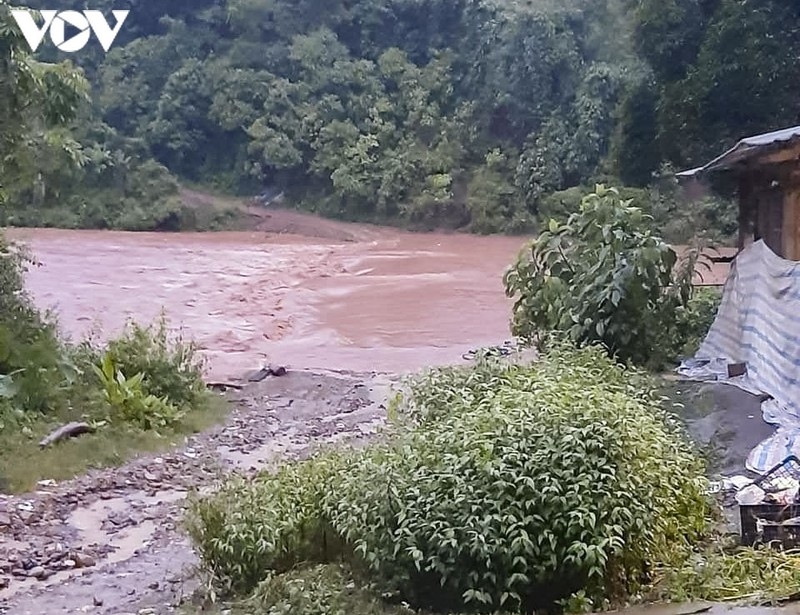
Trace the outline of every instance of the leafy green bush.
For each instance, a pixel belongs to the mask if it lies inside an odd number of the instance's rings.
[[[218,588],[242,592],[250,591],[270,574],[286,572],[306,561],[326,561],[339,552],[335,535],[327,530],[322,518],[320,503],[322,491],[327,489],[333,475],[341,469],[338,457],[322,455],[305,462],[286,465],[276,474],[264,474],[254,481],[235,478],[211,498],[193,500],[186,527]]]
[[[340,555],[369,574],[377,586],[416,607],[486,611],[546,607],[584,591],[581,600],[595,606],[630,595],[648,580],[647,572],[658,562],[680,560],[705,529],[706,504],[701,465],[661,406],[661,400],[645,375],[615,366],[600,349],[568,350],[555,347],[542,363],[525,367],[481,364],[474,368],[437,370],[410,386],[396,408],[402,413],[384,442],[341,456],[321,456],[252,482],[236,481],[209,498],[193,503],[189,528],[207,567],[227,590],[250,591],[258,582],[303,562],[326,562]]]
[[[584,198],[579,212],[571,215],[564,225],[553,220],[505,276],[507,294],[515,299],[513,327],[515,335],[531,339],[552,331],[561,332],[577,344],[602,343],[618,360],[659,366],[674,357],[665,354],[665,342],[675,330],[678,311],[686,308],[691,297],[691,277],[695,261],[691,257],[679,266],[676,254],[652,229],[652,220],[621,197],[616,189],[597,186],[595,191]]]
[[[520,607],[525,611],[563,600],[582,589],[595,606],[637,590],[651,565],[674,557],[704,531],[706,507],[702,486],[702,468],[663,410],[652,385],[643,389],[644,377],[615,366],[597,348],[575,353],[558,349],[536,367],[510,367],[474,380],[472,371],[452,372],[435,386],[450,389],[446,408],[437,408],[389,445],[379,446],[355,458],[325,495],[324,509],[334,527],[378,577],[412,604],[444,608],[463,605],[487,610]],[[410,394],[413,403],[443,395],[424,385]]]
[[[206,391],[203,379],[203,363],[198,354],[196,345],[179,337],[172,338],[169,333],[166,319],[163,314],[158,320],[150,325],[144,326],[130,322],[121,336],[108,342],[106,351],[109,358],[119,371],[126,375],[143,374],[142,389],[145,394],[166,399],[171,403],[179,407],[189,406],[196,402]]]
[[[56,326],[49,317],[38,312],[24,290],[23,277],[25,267],[32,261],[23,248],[9,242],[0,233],[0,381],[2,385],[0,392],[0,430],[22,423],[31,418],[31,413],[41,413],[50,410],[57,403],[64,378],[61,359],[62,347],[58,339]]]
[[[248,602],[248,606],[255,607],[258,613],[265,615],[386,615],[389,611],[378,595],[360,586],[353,576],[340,566],[332,565],[316,565],[297,569],[281,575],[272,576],[260,584],[253,596]],[[407,608],[399,612],[412,613]]]
[[[183,413],[165,397],[161,398],[143,392],[144,374],[140,372],[129,378],[117,369],[110,354],[106,353],[103,358],[101,366],[93,366],[95,373],[102,383],[105,400],[113,411],[112,419],[135,425],[145,430],[153,430],[171,426],[179,421]]]
[[[707,334],[716,317],[722,297],[721,290],[714,288],[702,288],[695,291],[686,307],[678,310],[676,324],[676,334],[673,338],[683,345],[676,349],[680,355],[689,356],[694,354]]]

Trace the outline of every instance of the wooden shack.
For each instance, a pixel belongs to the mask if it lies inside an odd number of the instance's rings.
[[[739,230],[738,249],[742,250],[755,241],[762,239],[773,252],[787,260],[800,261],[800,126],[743,139],[731,149],[702,167],[679,173],[678,178],[701,180],[709,176],[723,176],[725,182],[735,184],[739,202]]]

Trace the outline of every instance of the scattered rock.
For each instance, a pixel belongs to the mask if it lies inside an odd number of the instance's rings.
[[[206,385],[209,389],[225,393],[229,389],[240,390],[244,388],[242,384],[227,382],[210,382]]]
[[[41,566],[36,566],[28,571],[27,575],[32,578],[42,579],[46,576],[47,572],[45,568]]]
[[[12,522],[10,515],[4,512],[0,512],[0,526],[10,526]]]
[[[103,599],[100,598],[94,595],[93,600],[93,604],[95,607],[99,607],[103,606],[104,602]]]
[[[115,526],[124,527],[136,524],[132,517],[124,513],[120,512],[121,513],[115,513],[109,516],[108,520]]]
[[[266,379],[271,373],[270,367],[265,367],[261,369],[250,373],[247,377],[248,382],[255,383],[260,382]]]
[[[10,579],[7,577],[0,577],[0,590],[5,589],[8,587],[10,583]]]
[[[287,369],[283,366],[270,366],[269,368],[270,374],[276,377],[281,377],[287,375]]]
[[[269,365],[259,370],[251,372],[247,376],[248,382],[255,383],[263,381],[269,376],[281,377],[286,375],[287,371],[286,367],[277,365]]]
[[[65,551],[55,551],[50,554],[47,560],[47,564],[53,564],[57,563],[66,558],[67,554]]]
[[[71,558],[75,563],[75,568],[85,568],[94,567],[96,564],[96,560],[91,556],[82,552],[78,552]]]

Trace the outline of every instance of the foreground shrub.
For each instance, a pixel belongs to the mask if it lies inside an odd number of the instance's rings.
[[[252,598],[246,602],[251,611],[267,615],[388,615],[395,612],[409,614],[414,611],[400,608],[389,610],[376,593],[360,586],[359,582],[342,567],[335,565],[316,565],[297,569],[284,574],[272,576],[259,585]]]
[[[679,601],[706,600],[717,602],[745,602],[761,606],[767,603],[777,604],[795,599],[800,582],[800,555],[796,552],[784,552],[770,546],[754,548],[740,548],[729,553],[717,547],[695,553],[678,566],[665,566],[657,570],[658,582],[648,597],[654,600]]]
[[[24,290],[23,277],[26,266],[32,261],[22,248],[9,242],[0,233],[0,431],[17,426],[30,420],[34,416],[48,411],[58,404],[64,379],[62,371],[62,347],[58,339],[56,326],[48,317],[37,310]]]
[[[540,365],[521,367],[480,364],[474,368],[438,370],[413,383],[398,405],[400,417],[384,442],[343,457],[320,457],[251,483],[237,482],[192,508],[190,531],[208,568],[230,588],[248,592],[260,580],[305,561],[327,561],[338,552],[330,549],[330,528],[348,548],[342,553],[386,591],[418,607],[490,611],[548,607],[583,590],[582,601],[595,606],[627,596],[648,581],[648,571],[659,562],[680,560],[706,528],[702,467],[668,416],[647,377],[614,365],[600,349],[570,350],[555,347]]]
[[[584,198],[579,212],[572,215],[564,225],[551,220],[548,230],[541,234],[506,275],[506,289],[509,296],[515,298],[513,328],[515,335],[531,339],[551,331],[561,332],[578,344],[601,343],[617,359],[643,365],[659,365],[674,358],[677,313],[688,305],[691,295],[691,275],[695,262],[691,257],[679,269],[675,251],[653,232],[652,219],[623,199],[616,189],[598,186],[595,192]]]
[[[343,468],[337,456],[323,455],[304,462],[287,465],[275,474],[265,474],[254,480],[234,479],[211,498],[194,498],[187,520],[187,528],[216,586],[224,591],[247,592],[271,574],[285,572],[305,561],[326,561],[339,552],[335,535],[326,530],[320,507],[322,492],[329,487],[332,475]]]
[[[121,336],[108,342],[106,349],[106,354],[115,367],[127,377],[142,375],[141,385],[144,394],[167,400],[178,407],[185,407],[194,404],[206,391],[203,379],[203,363],[198,354],[196,346],[180,337],[173,337],[169,335],[167,319],[163,315],[150,326],[143,326],[133,322],[129,323]]]
[[[460,404],[456,395],[449,397],[449,408],[433,408],[423,420],[393,441],[359,456],[326,494],[324,508],[333,525],[377,575],[409,602],[441,609],[463,604],[487,610],[502,607],[529,610],[563,600],[582,589],[594,605],[628,595],[645,582],[651,565],[675,557],[704,531],[706,507],[701,466],[662,409],[652,388],[642,389],[641,375],[634,380],[596,349],[574,353],[557,349],[538,367],[508,367],[503,374],[492,373],[493,388],[483,387],[468,369],[438,380],[435,387],[465,393]],[[430,381],[410,393],[414,405],[431,396]]]

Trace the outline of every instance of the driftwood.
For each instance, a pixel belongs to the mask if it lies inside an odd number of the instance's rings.
[[[41,448],[45,448],[59,441],[93,432],[92,427],[86,423],[73,422],[63,426],[54,431],[40,442],[39,445]]]
[[[248,381],[252,383],[264,381],[269,376],[281,377],[286,375],[287,371],[284,366],[270,365],[248,375]]]
[[[245,388],[247,383],[256,383],[265,380],[268,376],[281,377],[287,375],[287,369],[283,366],[269,365],[261,369],[251,372],[246,377],[246,382],[239,382],[215,381],[206,383],[206,387],[213,390],[219,390],[224,391],[228,389],[240,390]]]
[[[239,390],[245,387],[243,384],[227,382],[208,382],[206,385],[208,389],[219,390],[234,389]]]

